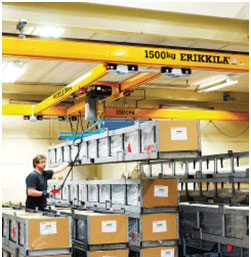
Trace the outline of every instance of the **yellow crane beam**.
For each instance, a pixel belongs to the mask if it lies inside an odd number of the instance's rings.
[[[2,115],[22,116],[31,116],[33,113],[34,115],[33,109],[35,105],[27,104],[3,104],[2,107]],[[40,115],[45,116],[66,116],[66,106],[53,106],[41,112]]]
[[[249,122],[249,112],[233,112],[217,110],[199,110],[195,109],[185,110],[174,109],[170,110],[166,109],[134,108],[105,108],[104,110],[101,104],[97,107],[97,112],[106,118],[124,118],[149,119],[147,118],[156,119],[186,119],[207,120],[224,121]],[[3,104],[2,109],[2,115],[15,115],[19,116],[32,115],[32,110],[33,106],[28,104]],[[40,115],[47,116],[71,116],[78,115],[78,109],[75,109],[78,105],[68,108],[67,110],[65,106],[57,106],[51,107],[41,113]],[[81,115],[84,116],[84,106],[82,101],[80,104],[82,109],[81,110]]]
[[[70,96],[70,95],[79,90],[79,88],[84,88],[88,86],[95,81],[104,76],[107,74],[107,70],[104,64],[99,64],[91,70],[80,77],[65,87],[55,93],[36,105],[33,109],[34,114],[39,114],[50,107],[55,105],[59,103]]]
[[[188,119],[205,120],[228,121],[249,122],[249,112],[233,112],[217,110],[203,110],[191,109],[187,110],[173,109],[172,110],[164,109],[130,108],[105,108],[104,114],[105,118],[126,118],[149,119],[147,118],[156,119]]]
[[[28,58],[49,59],[71,61],[93,62],[100,63],[108,62],[120,64],[133,64],[149,66],[165,66],[191,68],[210,70],[216,70],[236,72],[248,72],[249,68],[249,56],[242,54],[222,53],[180,49],[174,49],[153,47],[103,43],[67,41],[63,40],[41,39],[30,38],[20,39],[17,37],[2,36],[2,54],[8,56],[23,57]]]

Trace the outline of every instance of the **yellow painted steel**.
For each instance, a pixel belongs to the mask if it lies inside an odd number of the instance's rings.
[[[58,91],[35,106],[33,110],[35,115],[36,114],[41,113],[41,112],[50,107],[57,104],[67,98],[73,93],[79,90],[80,86],[81,88],[86,87],[98,79],[102,77],[107,74],[107,70],[105,66],[103,64],[99,64],[99,65],[95,67],[91,70],[80,77],[62,89]]]
[[[130,108],[107,108],[103,109],[102,103],[98,103],[97,110],[98,114],[106,118],[142,118],[146,119],[150,118],[155,119],[186,119],[207,120],[230,121],[245,122],[249,121],[249,112],[232,112],[216,110],[177,110],[158,109]],[[65,106],[54,106],[49,108],[41,113],[41,115],[48,116],[71,116],[78,115],[78,112],[81,111],[81,115],[84,116],[85,105],[85,101],[83,101],[67,109]],[[24,104],[2,104],[2,115],[17,115],[23,116],[32,114],[32,105]]]
[[[150,118],[155,119],[185,119],[208,120],[228,121],[249,122],[249,112],[234,112],[215,110],[181,110],[177,109],[177,110],[171,109],[173,110],[161,109],[146,109],[140,108],[142,109],[130,108],[105,108],[105,117],[110,118],[131,118],[146,119]]]
[[[2,115],[6,115],[23,116],[31,116],[33,112],[32,111],[32,107],[33,109],[34,105],[26,104],[3,104],[2,107]],[[64,106],[53,106],[43,111],[40,115],[45,116],[66,116],[66,107]]]
[[[84,114],[85,106],[85,101],[82,101],[68,108],[66,112],[67,116],[70,116],[79,112],[83,112]]]
[[[115,90],[114,90],[112,95],[102,100],[103,101],[111,100],[115,100],[124,96],[124,93],[122,92],[129,91],[130,91],[143,84],[147,82],[160,76],[162,75],[159,73],[139,73],[123,81],[120,85],[120,92],[118,89],[116,93]]]
[[[235,71],[248,72],[249,68],[249,55],[209,52],[201,51],[183,50],[153,47],[137,46],[88,42],[82,42],[58,40],[38,39],[32,39],[28,38],[24,39],[20,39],[17,37],[11,37],[3,36],[2,40],[2,54],[4,55],[22,57],[46,59],[66,60],[71,61],[95,62],[100,63],[109,62],[121,64],[134,64],[152,66],[165,66],[191,68],[210,70]]]

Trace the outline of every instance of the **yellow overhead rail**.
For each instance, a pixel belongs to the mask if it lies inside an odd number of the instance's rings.
[[[99,65],[95,67],[91,70],[80,77],[65,87],[55,93],[36,105],[33,109],[34,114],[38,114],[52,106],[53,106],[57,104],[70,96],[70,95],[79,90],[79,88],[83,88],[86,87],[98,79],[102,77],[107,74],[107,70],[105,66],[106,65],[100,64]]]
[[[189,50],[172,49],[155,47],[137,46],[128,45],[91,42],[83,42],[60,40],[38,39],[31,38],[21,39],[17,37],[12,37],[2,36],[2,55],[31,58],[50,59],[73,61],[92,62],[101,63],[108,62],[120,64],[133,64],[149,66],[165,66],[191,68],[211,70],[217,70],[238,72],[249,72],[249,56],[241,54],[224,53]]]
[[[3,104],[2,107],[2,115],[22,116],[31,116],[33,113],[34,115],[33,110],[35,105],[25,104]],[[66,116],[66,106],[53,106],[41,112],[40,115],[45,116]]]
[[[234,112],[215,110],[202,110],[192,109],[188,110],[172,109],[171,110],[165,109],[131,108],[105,108],[104,114],[105,118],[126,118],[149,119],[147,118],[156,119],[185,119],[208,120],[229,121],[248,122],[249,120],[249,112]]]
[[[103,109],[102,105],[98,105],[97,112],[105,118],[125,118],[148,119],[148,118],[155,119],[186,119],[207,120],[226,121],[249,122],[249,112],[234,112],[215,110],[199,110],[195,109],[185,110],[174,109],[170,110],[166,109],[130,108],[108,108]],[[24,104],[3,104],[2,109],[2,115],[18,115],[23,116],[32,114],[32,105]],[[41,112],[41,115],[48,116],[67,116],[67,112],[71,112],[72,116],[77,115],[79,110],[74,106],[68,109],[64,106],[55,106],[51,107],[45,111]],[[80,102],[82,111],[81,113],[84,117],[84,102]]]

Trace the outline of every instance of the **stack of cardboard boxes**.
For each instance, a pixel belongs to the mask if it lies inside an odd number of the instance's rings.
[[[130,256],[137,257],[173,257],[177,256],[178,225],[177,179],[173,178],[164,178],[160,179],[141,179],[141,213],[129,213],[129,242]]]

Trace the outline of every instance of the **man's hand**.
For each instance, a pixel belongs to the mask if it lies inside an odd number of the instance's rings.
[[[68,161],[69,166],[73,166],[74,165],[74,161]]]
[[[43,191],[42,196],[47,198],[51,197],[50,196],[49,192],[45,191]]]

